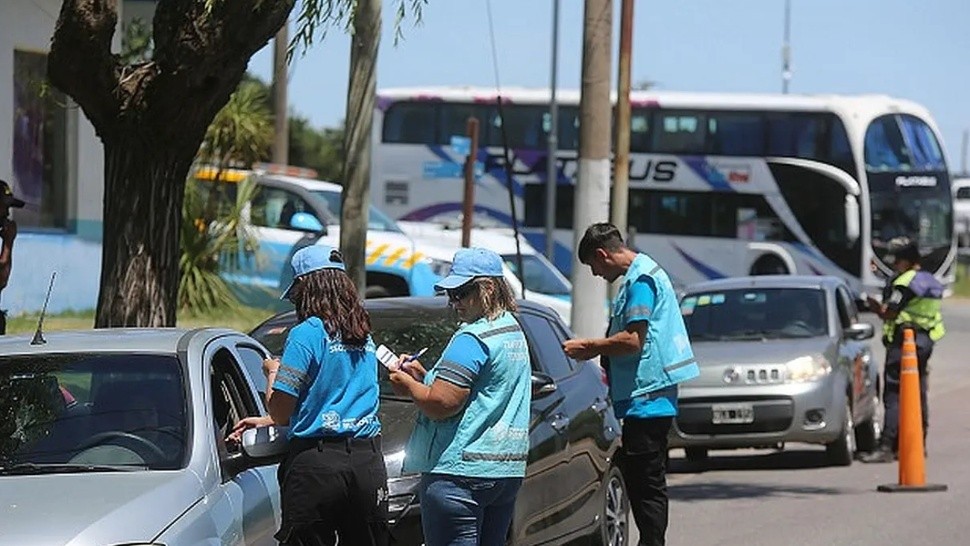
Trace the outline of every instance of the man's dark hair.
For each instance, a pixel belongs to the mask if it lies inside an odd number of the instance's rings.
[[[578,251],[578,256],[581,263],[588,265],[596,249],[603,249],[611,253],[619,251],[625,247],[622,236],[617,227],[610,223],[602,222],[589,226],[579,244]]]

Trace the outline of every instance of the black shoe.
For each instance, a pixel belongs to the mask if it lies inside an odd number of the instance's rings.
[[[880,448],[861,457],[860,460],[864,463],[890,463],[895,461],[897,457],[895,453],[888,449]]]

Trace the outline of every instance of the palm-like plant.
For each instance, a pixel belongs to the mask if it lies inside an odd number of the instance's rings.
[[[272,117],[267,108],[265,92],[257,86],[244,82],[231,97],[228,103],[217,115],[210,126],[196,159],[196,171],[200,168],[216,169],[211,192],[190,175],[185,187],[181,231],[180,279],[178,296],[179,308],[191,311],[200,311],[221,308],[231,309],[241,304],[221,275],[222,271],[238,269],[240,257],[249,256],[258,261],[256,237],[247,221],[247,210],[258,189],[252,177],[239,182],[235,192],[225,191],[229,182],[224,182],[223,172],[229,167],[248,166],[265,158],[272,139]]]

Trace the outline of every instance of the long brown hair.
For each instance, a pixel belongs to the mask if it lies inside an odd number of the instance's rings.
[[[339,337],[345,345],[364,345],[371,331],[369,315],[363,307],[355,286],[348,275],[344,272],[336,269],[321,269],[296,278],[290,297],[294,304],[298,318],[302,321],[314,315],[323,321],[327,331],[331,337]]]
[[[485,315],[489,320],[493,320],[499,316],[502,312],[507,311],[513,313],[517,311],[517,305],[514,296],[510,287],[505,279],[501,277],[480,277],[472,281],[477,284],[477,295],[480,299]]]

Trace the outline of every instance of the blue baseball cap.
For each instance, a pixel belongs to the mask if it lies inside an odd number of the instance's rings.
[[[454,256],[449,275],[435,284],[435,290],[448,290],[457,288],[467,283],[477,277],[504,277],[502,258],[496,253],[490,250],[472,247],[458,250]]]
[[[296,251],[291,260],[294,275],[294,279],[282,293],[280,299],[286,299],[297,278],[315,271],[326,269],[346,270],[339,252],[336,248],[326,245],[312,245]]]

